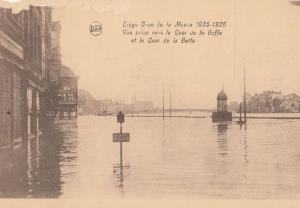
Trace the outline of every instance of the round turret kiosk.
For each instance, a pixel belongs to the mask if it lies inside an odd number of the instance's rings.
[[[217,98],[217,112],[227,112],[227,100],[228,98],[226,94],[223,89],[218,93]]]
[[[228,98],[225,92],[224,93],[224,89],[223,89],[218,93],[217,98],[217,112],[213,112],[212,115],[212,120],[213,122],[217,122],[232,121],[232,112],[228,112],[227,109],[227,102]]]

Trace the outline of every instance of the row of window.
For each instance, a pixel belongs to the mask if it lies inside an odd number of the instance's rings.
[[[60,93],[57,95],[61,98],[59,99],[68,100],[74,100],[74,96],[73,93]]]

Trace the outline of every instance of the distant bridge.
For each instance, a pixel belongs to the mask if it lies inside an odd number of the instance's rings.
[[[188,108],[179,108],[181,109],[177,108],[179,109],[171,109],[172,112],[212,112],[215,110],[211,109],[204,109]],[[157,109],[155,110],[161,112],[164,110],[162,109]],[[165,108],[165,112],[169,112],[169,111],[168,107],[166,110]]]

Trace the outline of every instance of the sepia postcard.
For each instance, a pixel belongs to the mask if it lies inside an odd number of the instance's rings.
[[[276,0],[225,0],[58,0],[0,0],[0,207],[62,207],[66,208],[147,207],[231,207],[300,207],[300,1]]]

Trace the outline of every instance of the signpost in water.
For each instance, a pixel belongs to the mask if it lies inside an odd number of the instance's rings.
[[[128,133],[123,133],[122,130],[122,123],[126,122],[125,121],[125,117],[124,113],[120,111],[117,115],[117,122],[120,123],[120,133],[113,133],[113,142],[119,142],[120,144],[120,165],[121,169],[123,165],[122,162],[122,143],[125,142],[129,142],[130,140],[130,134]]]

